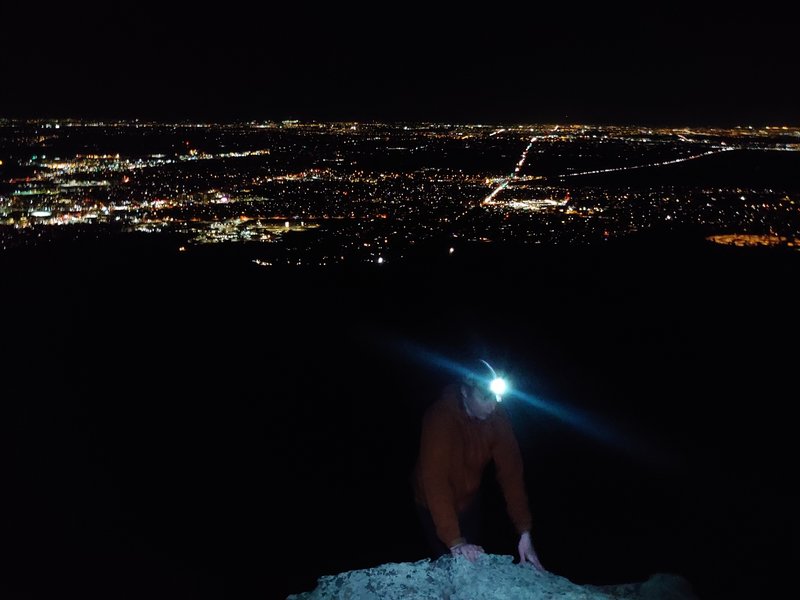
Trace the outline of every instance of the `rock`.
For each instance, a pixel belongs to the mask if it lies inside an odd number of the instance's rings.
[[[646,581],[616,585],[578,585],[565,578],[549,572],[539,572],[531,567],[515,564],[513,556],[484,554],[473,564],[463,557],[444,556],[434,561],[427,559],[411,563],[389,563],[373,568],[353,571],[319,578],[317,587],[312,591],[288,596],[287,600],[542,600],[673,600],[696,600],[689,582],[679,575],[655,574]]]

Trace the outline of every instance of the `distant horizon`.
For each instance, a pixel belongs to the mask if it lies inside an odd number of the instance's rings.
[[[796,124],[775,121],[770,123],[741,122],[724,124],[676,123],[671,124],[640,121],[559,121],[549,120],[527,121],[474,121],[421,118],[349,118],[293,117],[266,117],[248,116],[217,118],[125,116],[103,115],[89,116],[71,115],[14,115],[0,114],[0,121],[48,122],[61,121],[81,123],[114,122],[122,123],[135,122],[146,124],[191,124],[214,125],[241,124],[336,124],[395,125],[402,124],[481,127],[522,127],[531,126],[546,127],[550,126],[579,127],[620,127],[668,129],[683,129],[687,128],[728,130],[735,129],[759,129],[800,130],[800,121]]]

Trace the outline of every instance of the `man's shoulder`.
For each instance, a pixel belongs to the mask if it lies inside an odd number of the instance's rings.
[[[439,397],[427,408],[426,412],[428,415],[439,414],[457,414],[459,409],[459,390],[457,385],[452,384],[445,387]]]
[[[490,419],[489,423],[495,435],[501,438],[515,438],[516,436],[513,428],[512,421],[506,408],[501,405],[499,405],[492,415]]]

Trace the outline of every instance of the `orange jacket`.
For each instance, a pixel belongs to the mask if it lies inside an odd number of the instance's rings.
[[[419,455],[413,478],[416,503],[428,508],[435,524],[438,537],[449,547],[465,542],[461,535],[457,515],[468,506],[479,490],[484,469],[493,459],[497,478],[504,496],[509,517],[519,533],[530,530],[532,521],[523,477],[523,465],[520,451],[507,413],[501,404],[484,422],[471,418],[466,412],[460,396],[460,385],[452,384],[445,389],[441,398],[427,409],[423,420]]]

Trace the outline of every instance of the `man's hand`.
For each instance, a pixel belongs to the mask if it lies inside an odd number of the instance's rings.
[[[464,556],[471,562],[475,561],[479,555],[484,553],[483,547],[477,545],[466,543],[458,544],[450,548],[452,556]]]
[[[526,564],[530,565],[536,569],[544,572],[545,570],[541,564],[535,551],[532,544],[529,532],[523,532],[521,535],[518,548],[520,559],[520,564]]]

